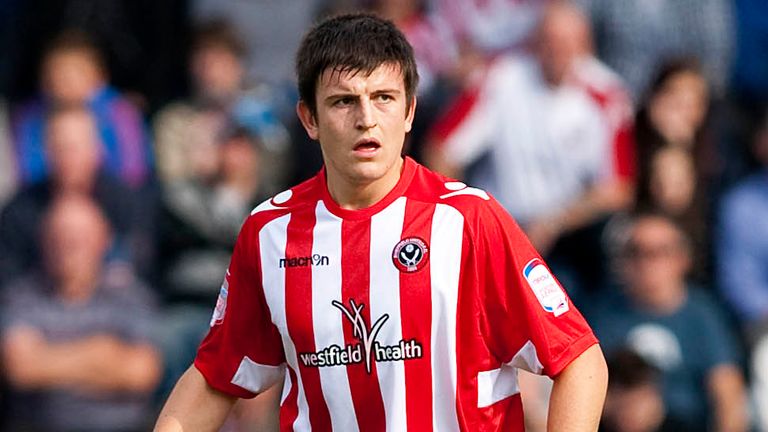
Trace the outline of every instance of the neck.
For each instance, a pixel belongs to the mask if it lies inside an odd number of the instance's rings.
[[[330,165],[326,163],[326,180],[329,193],[334,201],[343,209],[352,210],[357,210],[366,208],[375,204],[385,197],[397,184],[401,176],[404,165],[404,160],[400,157],[392,169],[381,178],[371,181],[356,181],[352,179],[342,178],[340,174],[333,172]]]
[[[88,275],[86,276],[82,276],[67,278],[62,278],[58,283],[57,292],[59,297],[64,303],[73,304],[79,304],[87,302],[91,297],[97,283],[97,277],[93,275]]]

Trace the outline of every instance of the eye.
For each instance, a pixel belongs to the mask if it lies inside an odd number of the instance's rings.
[[[353,104],[355,100],[355,98],[351,97],[343,97],[336,100],[333,105],[339,107],[344,107],[349,106]]]
[[[390,102],[394,100],[394,98],[392,95],[388,94],[379,94],[375,96],[375,99],[379,102]]]

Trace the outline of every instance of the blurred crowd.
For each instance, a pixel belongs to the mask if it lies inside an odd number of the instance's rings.
[[[0,429],[11,431],[146,431],[174,383],[192,360],[205,333],[241,222],[259,202],[314,174],[322,164],[319,146],[306,137],[294,113],[296,98],[292,57],[304,31],[319,17],[366,9],[391,19],[413,44],[420,74],[416,122],[406,144],[407,154],[433,169],[491,192],[520,224],[594,328],[609,362],[611,378],[601,431],[768,431],[768,5],[758,0],[183,0],[165,2],[116,0],[0,0],[0,264]],[[274,430],[280,388],[238,405],[226,430]],[[549,381],[520,374],[529,431],[544,430]]]

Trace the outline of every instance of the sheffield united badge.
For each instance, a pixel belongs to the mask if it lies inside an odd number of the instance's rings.
[[[410,273],[418,271],[425,266],[428,261],[429,250],[427,244],[421,239],[417,237],[410,237],[400,241],[394,248],[392,254],[393,263],[401,272]]]

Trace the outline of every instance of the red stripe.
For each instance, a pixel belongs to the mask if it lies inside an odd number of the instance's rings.
[[[291,385],[291,389],[282,404],[280,410],[279,415],[280,431],[289,431],[293,430],[293,426],[298,416],[298,387],[297,376],[293,369],[289,366],[287,369],[287,373],[289,373]]]
[[[374,323],[381,317],[370,317],[370,247],[371,231],[370,218],[362,221],[343,221],[342,226],[342,298],[345,306],[350,309],[352,300],[357,305],[364,305],[361,313],[365,322],[366,329],[372,330],[372,318]],[[347,370],[351,394],[360,431],[382,431],[386,429],[384,404],[379,385],[375,361],[371,352],[370,374],[367,368],[366,362],[348,365]],[[349,345],[362,344],[361,340],[354,335],[353,327],[349,320],[342,317],[345,342]]]
[[[410,359],[404,363],[405,376],[407,424],[408,430],[417,431],[432,430],[433,423],[432,398],[431,341],[431,326],[432,316],[430,266],[428,264],[419,270],[412,273],[400,273],[400,289],[402,336],[405,341],[415,338],[423,346],[423,356],[419,359]],[[432,220],[436,205],[407,200],[402,238],[417,237],[425,241],[429,248]]]
[[[636,178],[636,151],[634,135],[634,126],[631,120],[628,120],[617,130],[614,142],[614,164],[616,173],[620,178],[632,181]]]
[[[286,287],[285,298],[288,333],[296,348],[297,353],[316,351],[314,336],[312,304],[312,275],[310,266],[303,267],[298,266],[285,268]],[[331,423],[328,408],[324,398],[318,369],[313,367],[306,367],[299,361],[299,373],[309,409],[309,417],[312,430],[319,431],[331,430]],[[312,256],[313,236],[313,230],[316,220],[313,206],[308,206],[303,209],[295,211],[292,216],[287,228],[287,242],[285,254],[286,258]]]
[[[464,91],[456,97],[447,110],[438,119],[433,125],[429,134],[429,141],[440,145],[450,137],[463,123],[473,110],[477,104],[480,91],[480,86],[474,86]]]

